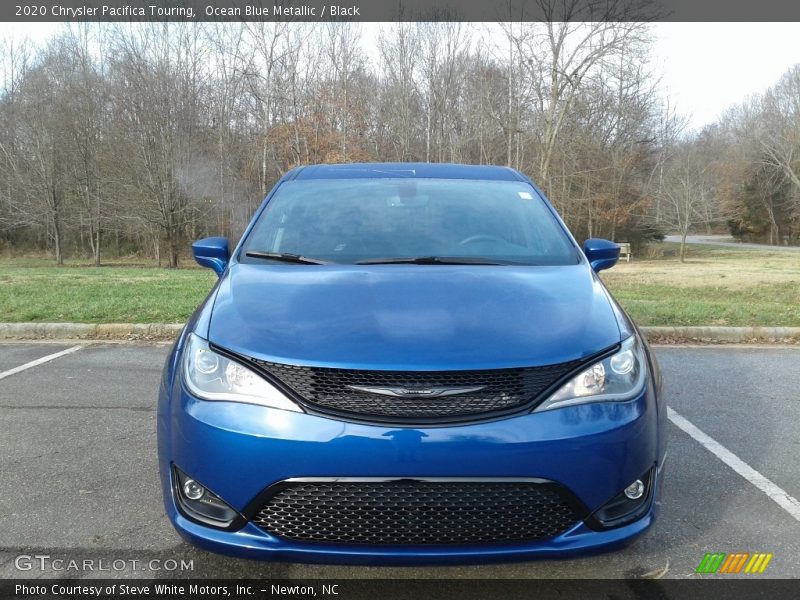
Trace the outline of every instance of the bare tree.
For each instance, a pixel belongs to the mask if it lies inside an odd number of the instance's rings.
[[[22,84],[27,79],[31,58],[31,46],[26,40],[19,41],[9,36],[0,40],[0,54],[3,58],[0,64],[0,83],[2,81],[0,110],[3,126],[0,130],[0,175],[2,182],[0,189],[0,230],[6,236],[14,229],[28,225],[23,210],[24,195],[23,184],[26,178],[18,148],[20,141]]]
[[[796,190],[800,193],[800,65],[794,65],[781,79],[778,84],[768,91],[763,98],[763,128],[761,134],[761,143],[765,156],[765,161],[780,171],[792,183]]]
[[[178,267],[179,250],[186,221],[189,204],[188,186],[193,182],[193,169],[198,163],[195,133],[199,106],[199,88],[202,84],[198,43],[199,31],[185,24],[164,23],[145,26],[134,30],[117,28],[113,40],[116,104],[125,143],[120,143],[118,149],[129,154],[124,158],[131,162],[134,179],[132,183],[145,193],[140,194],[139,218],[154,226],[156,239],[163,237],[167,250],[167,263],[170,268]]]
[[[684,142],[675,152],[672,159],[665,165],[665,171],[662,184],[658,193],[660,200],[660,212],[656,224],[679,234],[681,238],[679,256],[681,262],[685,262],[686,238],[694,226],[706,222],[708,206],[713,202],[715,190],[709,163],[702,158],[697,147],[690,143]]]
[[[97,44],[92,34],[95,29],[86,23],[71,27],[68,33],[56,41],[62,46],[61,52],[71,64],[67,65],[69,76],[65,83],[64,96],[57,101],[63,106],[62,117],[74,159],[69,162],[70,183],[82,212],[86,216],[87,236],[95,265],[99,266],[101,261],[102,231],[105,224],[103,211],[105,207],[104,182],[105,166],[103,160],[104,131],[108,115],[108,97],[103,76],[99,69],[103,59],[103,48]]]
[[[537,113],[539,145],[538,178],[546,190],[549,186],[551,165],[562,128],[577,96],[589,76],[610,61],[616,60],[626,47],[634,45],[647,31],[647,23],[625,20],[633,15],[625,3],[613,3],[608,5],[610,12],[603,12],[605,19],[591,22],[575,22],[587,11],[597,10],[597,3],[586,3],[576,0],[561,2],[554,0],[539,0],[539,4],[547,20],[542,23],[526,23],[515,37],[514,42],[527,75],[532,83],[536,97],[534,107]]]
[[[21,142],[17,147],[18,160],[23,163],[27,172],[27,184],[25,210],[29,216],[43,225],[52,244],[53,255],[57,265],[64,264],[65,221],[67,217],[68,187],[68,146],[69,136],[66,126],[65,108],[62,100],[67,91],[66,78],[69,72],[67,65],[70,58],[57,38],[50,43],[40,63],[29,74],[22,87],[22,105],[23,125],[21,129]]]
[[[462,58],[468,43],[468,38],[461,23],[450,21],[433,21],[420,24],[420,45],[422,69],[416,90],[424,107],[425,119],[425,162],[442,161],[449,153],[451,161],[454,153],[451,133],[455,127],[454,118],[458,114],[457,107],[459,84],[464,65]]]
[[[268,22],[260,21],[245,23],[245,43],[241,48],[239,59],[241,66],[245,73],[250,93],[254,98],[261,125],[260,138],[260,159],[259,184],[261,195],[265,195],[275,174],[279,174],[281,169],[270,139],[270,132],[274,122],[274,111],[275,93],[273,89],[275,68],[286,49],[281,45],[281,41],[291,24],[286,22]]]
[[[381,65],[387,84],[384,97],[386,105],[387,118],[392,124],[396,159],[400,161],[412,160],[414,156],[412,146],[419,101],[415,83],[415,68],[419,51],[419,43],[418,28],[414,23],[399,22],[394,24],[387,30],[382,30],[378,39]]]
[[[507,164],[523,170],[546,187],[576,235],[633,235],[640,224],[636,212],[647,196],[662,201],[674,147],[661,132],[662,109],[654,95],[648,62],[646,26],[621,19],[575,21],[578,16],[602,16],[603,2],[591,0],[592,10],[580,12],[578,1],[541,1],[541,7],[572,17],[562,22],[508,23],[474,41],[469,27],[433,14],[429,22],[399,22],[381,29],[377,57],[366,56],[359,26],[335,23],[97,24],[75,26],[47,47],[35,48],[11,85],[6,76],[0,97],[0,215],[4,236],[11,242],[76,252],[101,260],[102,253],[140,253],[175,267],[188,239],[209,232],[237,235],[274,181],[292,166],[313,162],[416,160]],[[607,5],[621,14],[626,2]]]

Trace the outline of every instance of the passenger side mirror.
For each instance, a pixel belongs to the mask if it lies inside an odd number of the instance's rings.
[[[192,244],[192,249],[193,255],[197,263],[204,267],[211,268],[220,277],[227,266],[230,257],[228,240],[223,237],[209,237],[197,241]]]
[[[617,263],[620,253],[620,249],[618,245],[608,240],[596,238],[592,238],[585,241],[583,247],[584,252],[591,265],[592,269],[596,272],[613,267]]]

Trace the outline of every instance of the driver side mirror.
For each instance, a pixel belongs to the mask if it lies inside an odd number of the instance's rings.
[[[223,237],[209,237],[197,241],[192,244],[192,249],[193,255],[197,263],[204,267],[211,268],[220,277],[227,266],[230,257],[228,240]]]
[[[589,261],[592,269],[596,272],[613,267],[618,261],[620,253],[620,247],[616,244],[608,240],[596,238],[592,238],[585,241],[583,247],[584,253]]]

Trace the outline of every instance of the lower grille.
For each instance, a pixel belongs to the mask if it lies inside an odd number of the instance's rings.
[[[564,375],[580,365],[581,360],[538,367],[464,371],[377,371],[296,366],[251,359],[254,364],[289,388],[312,409],[377,420],[399,419],[464,418],[522,407],[530,403]],[[427,397],[422,393],[416,397],[412,394],[432,388],[463,388],[467,391],[445,396]],[[409,393],[400,397],[361,390],[357,387],[389,388],[405,390]]]
[[[436,481],[402,479],[389,481],[357,480],[285,482],[276,486],[277,491],[266,502],[252,521],[268,533],[288,540],[325,543],[399,545],[518,543],[544,539],[563,533],[581,518],[554,484],[528,481]]]

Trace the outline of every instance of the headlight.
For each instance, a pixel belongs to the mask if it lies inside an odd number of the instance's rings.
[[[199,398],[206,400],[229,401],[247,403],[297,412],[302,412],[299,406],[290,400],[281,392],[256,373],[244,366],[210,349],[206,341],[194,334],[190,334],[184,353],[183,368],[184,380],[188,389]]]
[[[646,369],[646,362],[641,344],[635,335],[625,339],[618,352],[590,366],[567,382],[534,411],[540,411],[578,404],[601,401],[620,401],[629,400],[640,393],[645,383]]]

